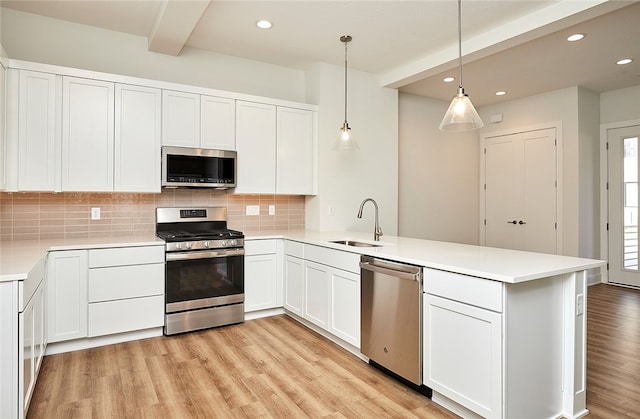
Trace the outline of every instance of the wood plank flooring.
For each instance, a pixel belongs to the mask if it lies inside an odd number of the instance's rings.
[[[456,417],[423,396],[389,378],[364,362],[286,316],[247,321],[243,324],[171,337],[161,337],[45,357],[28,415],[28,419],[83,418],[236,418],[257,417],[268,418],[311,417],[352,418],[414,417],[419,418],[452,418]],[[587,406],[590,411],[589,418],[640,418],[640,291],[601,284],[588,288],[587,385]]]
[[[354,418],[410,417],[423,418],[452,418],[456,417],[425,397],[393,380],[341,348],[285,315],[248,321],[243,324],[171,337],[154,338],[45,357],[27,418],[83,418],[238,418],[253,417],[270,418],[307,417]]]

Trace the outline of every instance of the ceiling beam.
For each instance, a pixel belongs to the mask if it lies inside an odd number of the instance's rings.
[[[163,0],[148,38],[148,50],[155,52],[176,56],[180,53],[198,22],[208,6],[211,0]]]

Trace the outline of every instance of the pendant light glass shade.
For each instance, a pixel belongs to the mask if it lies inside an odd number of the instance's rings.
[[[458,94],[453,99],[439,127],[440,130],[447,131],[463,131],[472,130],[480,128],[484,125],[468,96],[464,91],[462,79],[463,79],[462,63],[461,30],[461,0],[458,0],[458,27],[459,61],[459,87]]]
[[[345,47],[345,59],[344,82],[344,121],[342,126],[339,131],[337,141],[334,143],[333,150],[359,150],[359,146],[355,140],[347,121],[347,47],[347,43],[351,41],[352,37],[348,35],[344,35],[340,37],[340,41],[344,43]]]
[[[467,94],[464,93],[464,89],[460,86],[459,92],[453,99],[439,127],[440,130],[447,131],[462,131],[478,129],[484,125],[482,121],[470,100]]]

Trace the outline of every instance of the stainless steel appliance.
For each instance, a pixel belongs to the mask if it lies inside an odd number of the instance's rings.
[[[417,386],[422,386],[422,351],[421,347],[422,311],[422,267],[407,265],[362,255],[360,264],[361,270],[361,352],[369,358],[371,364],[381,367]]]
[[[243,322],[244,318],[244,236],[241,232],[228,229],[226,219],[226,207],[199,207],[197,208],[156,208],[156,235],[166,241],[165,266],[165,319],[164,334],[167,335]]]
[[[237,153],[233,151],[163,146],[162,151],[162,177],[161,186],[166,187],[205,187],[221,189],[232,188],[236,186],[236,161]]]

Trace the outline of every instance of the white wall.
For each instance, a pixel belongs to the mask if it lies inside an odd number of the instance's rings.
[[[303,102],[305,97],[305,76],[303,71],[214,53],[187,47],[177,57],[147,51],[147,38],[117,32],[3,8],[1,29],[3,44],[10,58],[97,71],[173,82],[294,101]]]
[[[369,197],[375,199],[379,207],[380,224],[385,234],[397,235],[398,181],[398,90],[380,87],[378,79],[370,74],[356,71],[350,69],[348,75],[348,122],[360,147],[360,151],[338,151],[332,150],[344,118],[344,68],[320,63],[307,70],[307,101],[320,105],[318,128],[318,196],[307,198],[306,207],[307,228],[326,231],[345,230],[372,232],[373,237],[374,215],[373,205],[367,203],[361,220],[356,217],[361,200]],[[328,214],[331,206],[335,214]]]
[[[478,244],[478,217],[479,185],[478,172],[479,168],[478,133],[474,131],[459,133],[441,132],[438,127],[450,103],[402,93],[399,98],[399,194],[399,235],[408,237],[473,244]]]
[[[603,93],[600,96],[600,123],[603,124],[640,119],[640,85],[637,86]]]

